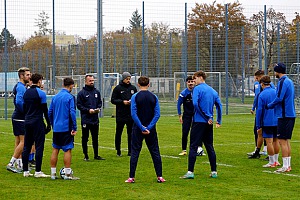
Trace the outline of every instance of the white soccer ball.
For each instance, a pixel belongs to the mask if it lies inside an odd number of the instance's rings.
[[[60,176],[63,180],[65,176],[65,168],[64,167],[60,169]],[[73,171],[71,168],[71,173],[69,174],[73,175]]]

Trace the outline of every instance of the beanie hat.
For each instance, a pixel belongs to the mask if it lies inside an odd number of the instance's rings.
[[[122,76],[122,80],[124,80],[128,77],[131,77],[131,74],[128,72],[123,72]]]
[[[286,67],[284,63],[279,63],[275,65],[274,70],[275,72],[285,74],[286,72]]]

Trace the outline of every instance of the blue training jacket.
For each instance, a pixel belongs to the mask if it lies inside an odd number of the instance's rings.
[[[49,114],[50,122],[53,128],[54,133],[55,132],[65,132],[70,131],[72,130],[77,131],[76,115],[75,98],[67,89],[62,89],[59,93],[55,95],[52,99],[49,110]]]
[[[267,126],[277,126],[278,120],[275,114],[275,110],[273,109],[265,109],[266,105],[271,102],[273,101],[276,96],[276,90],[270,87],[266,87],[258,96],[258,104],[256,112],[256,123],[257,129]]]
[[[285,75],[279,79],[276,90],[276,96],[274,100],[270,103],[268,104],[267,108],[271,109],[274,108],[276,109],[276,114],[278,118],[284,118],[286,117],[295,118],[296,116],[294,101],[295,94],[294,93],[294,85],[292,81]]]
[[[14,86],[13,91],[14,97],[13,104],[14,102],[15,109],[12,115],[12,119],[16,119],[23,120],[25,119],[25,115],[23,110],[23,106],[24,102],[23,97],[26,90],[25,84],[21,83],[23,82],[19,82]]]
[[[194,122],[202,122],[207,123],[211,118],[213,121],[214,109],[214,105],[216,106],[217,112],[217,121],[220,125],[221,124],[222,114],[222,105],[219,97],[217,92],[211,87],[205,83],[202,83],[198,85],[193,89],[193,96],[192,94],[193,104],[195,109],[194,118]]]
[[[257,81],[255,81],[254,84],[254,91],[255,95],[252,109],[254,111],[256,110],[258,105],[257,102],[258,104],[258,99],[257,99],[259,94],[260,94],[261,91],[262,93],[262,88],[259,82]],[[275,85],[271,82],[270,87],[274,89],[275,89]]]
[[[160,117],[160,108],[158,99],[156,95],[147,90],[143,90],[136,93],[131,97],[131,115],[134,122],[134,124],[133,128],[134,128],[138,127],[141,131],[145,131],[146,129],[150,131],[154,128],[155,130],[155,126],[157,122]]]
[[[178,115],[181,115],[181,106],[183,103],[183,115],[188,116],[193,116],[194,112],[194,108],[192,100],[192,91],[191,91],[187,88],[180,93],[180,94],[177,101],[177,109]]]

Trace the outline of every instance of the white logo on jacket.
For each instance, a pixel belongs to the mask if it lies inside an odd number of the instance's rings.
[[[95,98],[98,98],[98,96],[99,95],[95,94]]]
[[[134,90],[131,90],[131,94],[134,94]]]

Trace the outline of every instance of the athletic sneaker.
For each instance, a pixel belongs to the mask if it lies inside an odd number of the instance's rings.
[[[157,181],[158,183],[162,183],[166,181],[163,177],[157,177]]]
[[[35,160],[31,160],[30,162],[29,160],[29,167],[34,168],[35,168],[36,164],[36,161]]]
[[[124,181],[127,183],[134,183],[135,181],[135,179],[133,178],[128,178],[128,179]]]
[[[95,156],[94,159],[97,160],[104,160],[106,159],[100,156]]]
[[[269,163],[262,166],[265,168],[273,168],[277,166],[276,163],[276,162],[272,164]]]
[[[32,174],[28,171],[24,171],[23,174],[24,177],[32,177],[34,175]]]
[[[289,172],[289,169],[285,167],[282,167],[278,169],[274,172],[280,173]]]
[[[187,152],[186,151],[182,151],[182,152],[178,154],[181,156],[187,155]]]
[[[86,161],[89,161],[89,158],[86,157],[82,160]]]
[[[261,151],[260,154],[261,155],[267,156],[268,155],[266,151]]]
[[[248,156],[251,156],[256,152],[254,151],[252,152],[247,153]]]
[[[278,166],[282,165],[278,162],[275,162],[276,167],[277,166]]]
[[[217,178],[217,176],[218,176],[216,171],[214,171],[210,173],[210,177],[213,178]]]
[[[16,169],[17,174],[18,173],[23,173],[23,169],[18,167]]]
[[[34,177],[39,178],[49,178],[52,176],[48,175],[47,175],[40,171],[41,172],[35,172]]]
[[[247,157],[250,159],[259,159],[260,157],[260,155],[258,154],[253,153],[255,154],[252,155]]]
[[[53,180],[58,179],[58,176],[57,178],[56,173],[52,174],[51,175],[51,179]]]
[[[14,173],[18,173],[17,169],[13,166],[10,164],[9,163],[6,167],[7,170],[10,171]]]
[[[293,171],[292,170],[291,165],[290,167],[289,165],[287,172]]]
[[[186,179],[194,179],[194,173],[192,172],[187,172],[186,174],[179,178]]]
[[[80,180],[80,178],[78,177],[76,177],[71,174],[70,176],[65,175],[64,178],[64,180]]]

